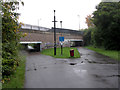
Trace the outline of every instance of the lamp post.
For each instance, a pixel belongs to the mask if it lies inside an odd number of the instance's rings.
[[[55,10],[54,11],[54,21],[51,22],[54,22],[54,55],[56,55],[56,24],[57,20],[56,22]]]
[[[63,44],[61,40],[61,56],[62,54],[62,44]],[[61,27],[62,30],[62,21],[60,21]],[[62,36],[62,31],[61,33],[61,38]]]
[[[38,19],[38,28],[40,31],[39,22],[41,19],[42,18]]]
[[[79,21],[79,31],[80,29],[80,15],[78,15]]]
[[[62,21],[60,21],[61,28],[62,30]],[[62,37],[62,32],[61,35]]]

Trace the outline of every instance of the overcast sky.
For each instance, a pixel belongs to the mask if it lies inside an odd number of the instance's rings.
[[[62,27],[60,25],[60,21],[63,21],[62,26],[64,28],[78,30],[79,28],[79,20],[80,22],[80,29],[87,28],[87,26],[85,22],[85,18],[86,16],[91,14],[96,10],[95,7],[97,5],[102,1],[100,0],[23,0],[24,2],[24,6],[22,7],[20,7],[20,11],[18,11],[22,14],[21,15],[19,19],[19,21],[24,23],[27,24],[37,25],[50,28],[54,26],[52,20],[53,22],[54,17],[54,13],[53,10],[56,10],[56,19],[58,22],[56,23],[56,27],[58,28]],[[77,16],[79,15],[80,17]],[[38,22],[39,20],[39,24]]]

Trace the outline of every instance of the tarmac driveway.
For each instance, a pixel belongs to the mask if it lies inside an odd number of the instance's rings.
[[[90,50],[83,48],[78,48],[79,51],[81,55],[81,58],[73,59],[64,59],[54,58],[50,56],[42,55],[38,52],[32,52],[27,54],[26,70],[25,79],[25,83],[24,87],[27,88],[118,88],[118,76],[119,78],[118,71],[118,63],[117,61],[110,58],[102,55]]]

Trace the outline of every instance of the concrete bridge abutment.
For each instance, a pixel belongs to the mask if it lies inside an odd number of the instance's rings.
[[[26,29],[22,29],[20,30],[23,34],[26,33],[27,33],[27,36],[26,37],[22,37],[20,40],[22,42],[43,42],[41,43],[36,44],[35,49],[36,47],[39,51],[40,50],[48,48],[54,47],[54,33],[53,32],[45,31],[36,30]],[[83,44],[82,45],[83,39],[83,38],[82,34],[74,33],[75,32],[71,33],[67,33],[61,32],[63,33],[57,32],[56,35],[56,43],[58,48],[60,46],[59,37],[61,37],[61,34],[63,38],[64,36],[64,41],[65,39],[63,46],[66,47],[70,47],[71,42],[74,42],[75,47],[77,45],[78,46],[82,46]],[[28,44],[25,44],[25,48],[26,46]]]

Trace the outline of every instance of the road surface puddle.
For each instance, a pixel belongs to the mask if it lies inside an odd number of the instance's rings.
[[[120,77],[120,75],[112,75],[110,76],[105,76],[108,77]]]
[[[76,65],[78,63],[68,63],[71,65]]]
[[[104,77],[120,77],[120,75],[109,75],[105,76],[101,75],[102,76],[98,75],[95,74],[95,75],[92,76],[99,78]]]

